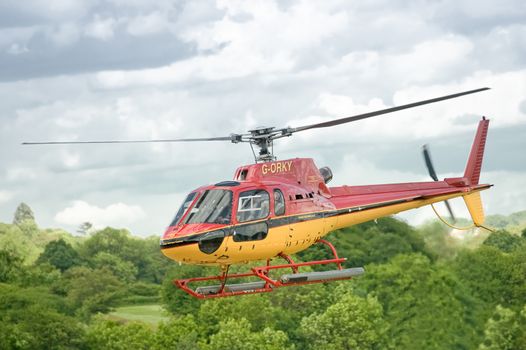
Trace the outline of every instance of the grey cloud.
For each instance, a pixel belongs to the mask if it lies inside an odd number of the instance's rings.
[[[31,4],[19,5],[4,4],[0,6],[0,28],[4,28],[0,33],[0,81],[9,81],[67,74],[74,74],[104,70],[121,69],[137,69],[162,66],[196,54],[192,44],[182,42],[178,37],[178,33],[193,25],[218,18],[222,13],[210,2],[174,1],[157,2],[153,3],[145,2],[145,6],[135,7],[131,4],[116,2],[91,2],[81,3],[77,6],[64,6],[63,11],[53,11],[44,6],[45,2],[37,1],[37,9],[42,7],[42,12],[31,8]],[[127,32],[126,23],[138,16],[145,16],[152,13],[161,13],[171,25],[160,32],[138,37]],[[96,18],[113,20],[115,24],[114,37],[102,40],[91,37],[85,32]],[[53,38],[59,39],[59,31],[67,25],[76,32],[74,37],[60,45]]]

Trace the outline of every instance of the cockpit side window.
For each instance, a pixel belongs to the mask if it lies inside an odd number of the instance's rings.
[[[197,192],[191,192],[186,198],[183,202],[176,214],[170,225],[170,226],[174,226],[178,223],[185,213],[190,205],[191,205],[193,201],[196,196]]]
[[[240,193],[238,202],[237,215],[236,217],[238,222],[243,222],[255,220],[264,218],[269,215],[269,194],[264,190],[252,190]]]
[[[276,216],[279,216],[285,214],[285,200],[282,191],[278,189],[274,189],[273,193],[274,195],[274,212]]]
[[[228,190],[211,189],[213,190],[206,190],[198,200],[186,218],[185,223],[191,224],[198,223],[205,223],[228,224],[231,222],[232,205],[232,192]]]

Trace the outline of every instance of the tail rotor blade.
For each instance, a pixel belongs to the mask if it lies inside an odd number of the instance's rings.
[[[434,181],[438,181],[438,177],[436,173],[432,162],[431,159],[428,145],[424,145],[423,148],[423,154],[426,166],[428,170],[430,176]]]
[[[453,222],[455,223],[456,222],[456,218],[453,213],[452,209],[448,201],[446,199],[444,202],[449,213]]]

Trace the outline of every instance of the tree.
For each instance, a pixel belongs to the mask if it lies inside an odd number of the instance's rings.
[[[491,310],[498,304],[507,307],[521,307],[526,299],[526,246],[523,246],[510,253],[505,253],[493,246],[484,245],[472,251],[464,251],[459,254],[456,260],[452,264],[452,268],[463,284],[469,288],[470,294],[488,304],[487,310]]]
[[[131,282],[135,281],[136,277],[138,271],[136,266],[132,263],[124,260],[119,257],[106,252],[101,252],[93,257],[92,261],[92,265],[96,268],[106,268],[111,271],[114,275],[124,282]]]
[[[0,249],[0,283],[7,282],[12,282],[18,279],[23,269],[23,259],[11,250],[3,248],[4,249]]]
[[[193,315],[190,314],[183,317],[176,317],[172,318],[167,322],[161,322],[158,327],[155,337],[154,349],[162,350],[167,349],[190,350],[195,350],[199,349],[199,327],[197,324]]]
[[[513,310],[497,305],[497,306],[491,318],[487,321],[484,333],[485,335],[484,340],[479,347],[480,350],[507,350],[524,349],[526,343],[520,344],[521,340],[521,334],[526,336],[526,331],[521,325],[520,315],[516,314]]]
[[[478,334],[472,325],[478,321],[481,307],[477,300],[470,298],[470,293],[459,283],[454,274],[442,265],[433,265],[428,258],[420,254],[398,255],[387,264],[367,266],[365,275],[354,281],[356,292],[362,294],[376,296],[383,307],[385,320],[390,324],[387,336],[395,348],[418,348],[425,349],[462,348],[472,348],[479,343]]]
[[[235,320],[246,319],[250,325],[256,327],[252,331],[260,330],[267,327],[274,328],[279,311],[271,305],[269,298],[265,295],[248,295],[241,298],[220,298],[206,301],[201,305],[198,315],[198,320],[203,332],[207,335],[215,333],[219,330],[221,321],[230,318]]]
[[[484,245],[492,246],[496,247],[505,252],[511,252],[525,243],[524,239],[523,239],[517,235],[512,234],[504,230],[500,230],[490,234],[483,242]]]
[[[93,224],[89,222],[85,222],[81,224],[77,230],[77,233],[84,235],[88,233],[89,231],[93,226]]]
[[[85,342],[90,349],[123,350],[132,349],[143,350],[151,349],[155,340],[153,331],[148,325],[136,322],[128,323],[123,325],[116,322],[102,319],[96,319],[90,326],[86,333]]]
[[[110,310],[124,293],[123,285],[107,268],[92,270],[85,267],[75,267],[65,271],[65,278],[68,283],[66,299],[71,307],[78,310],[78,314],[85,319],[89,318],[93,314],[99,312],[104,313]]]
[[[21,203],[17,208],[14,215],[13,224],[17,226],[22,232],[25,236],[30,237],[34,236],[38,232],[38,228],[35,221],[33,212],[29,206],[25,203]]]
[[[191,296],[174,286],[172,282],[175,279],[187,278],[200,276],[205,274],[209,270],[201,266],[191,265],[174,265],[165,276],[161,289],[161,299],[164,307],[169,311],[176,315],[182,315],[194,313],[197,308],[198,310],[202,303],[201,301]]]
[[[77,252],[70,244],[61,239],[54,241],[50,242],[46,245],[44,250],[37,260],[37,264],[49,263],[63,272],[73,266],[79,265],[80,261],[79,256]]]
[[[382,305],[373,297],[361,298],[351,293],[347,293],[336,303],[328,307],[326,311],[320,314],[314,314],[303,319],[301,323],[301,330],[307,340],[306,344],[309,349],[366,349],[385,348],[384,335],[387,329],[387,324],[383,318]]]
[[[30,207],[26,204],[22,202],[23,203],[20,203],[16,210],[14,215],[13,224],[18,225],[19,225],[26,221],[30,221],[34,222],[35,220],[33,212]]]
[[[102,252],[110,254],[133,264],[137,269],[137,277],[140,279],[147,276],[150,271],[151,253],[143,240],[132,237],[127,230],[119,230],[107,227],[103,230],[96,232],[90,237],[79,247],[79,251],[82,257],[88,261],[93,261],[93,258]],[[154,254],[161,254],[158,247]],[[150,279],[146,280],[154,282]]]
[[[243,350],[247,349],[256,350],[272,350],[293,349],[293,346],[288,345],[288,339],[286,334],[281,331],[276,331],[270,328],[265,328],[258,332],[251,331],[252,325],[246,319],[242,318],[238,320],[229,319],[220,323],[218,332],[210,337],[210,343],[202,347],[207,350],[221,350],[225,349],[234,350]]]
[[[73,349],[80,348],[83,335],[83,329],[77,320],[64,314],[67,310],[62,298],[51,294],[44,288],[35,287],[23,288],[11,285],[0,285],[0,349]]]

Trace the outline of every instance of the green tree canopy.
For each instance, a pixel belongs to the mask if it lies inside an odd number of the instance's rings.
[[[293,349],[293,346],[288,345],[288,337],[284,332],[262,327],[261,331],[250,331],[253,327],[248,320],[243,318],[236,320],[228,320],[220,322],[218,332],[210,337],[210,343],[202,347],[207,350],[221,350],[225,349],[234,350],[243,350],[247,349],[258,350],[280,350]]]
[[[97,319],[88,329],[86,333],[85,342],[89,349],[122,350],[134,349],[135,350],[147,350],[152,349],[155,340],[153,330],[147,325],[142,323],[134,322],[122,325],[116,322],[102,319]]]
[[[332,350],[347,349],[359,350],[362,349],[378,349],[385,348],[385,342],[384,335],[387,329],[387,324],[383,318],[382,306],[375,298],[371,297],[362,298],[354,295],[351,293],[347,293],[336,303],[328,307],[325,312],[318,314],[313,314],[303,319],[301,323],[301,330],[307,340],[306,344],[308,349],[328,349]]]
[[[493,314],[489,320],[488,318],[484,332],[484,341],[479,345],[479,350],[509,350],[526,349],[526,305],[521,314],[510,309],[497,305]]]
[[[62,239],[50,242],[46,245],[44,250],[37,260],[37,263],[41,264],[44,263],[48,263],[55,267],[63,272],[73,266],[79,265],[80,261],[79,255],[75,249],[68,243]]]
[[[22,202],[23,203],[20,203],[16,209],[13,220],[13,224],[18,225],[20,225],[26,221],[29,221],[34,222],[35,220],[34,214],[31,208],[26,204]]]
[[[500,230],[490,234],[483,242],[484,245],[492,246],[496,247],[505,252],[510,252],[521,246],[526,244],[526,240],[518,235],[512,234],[504,230]]]

